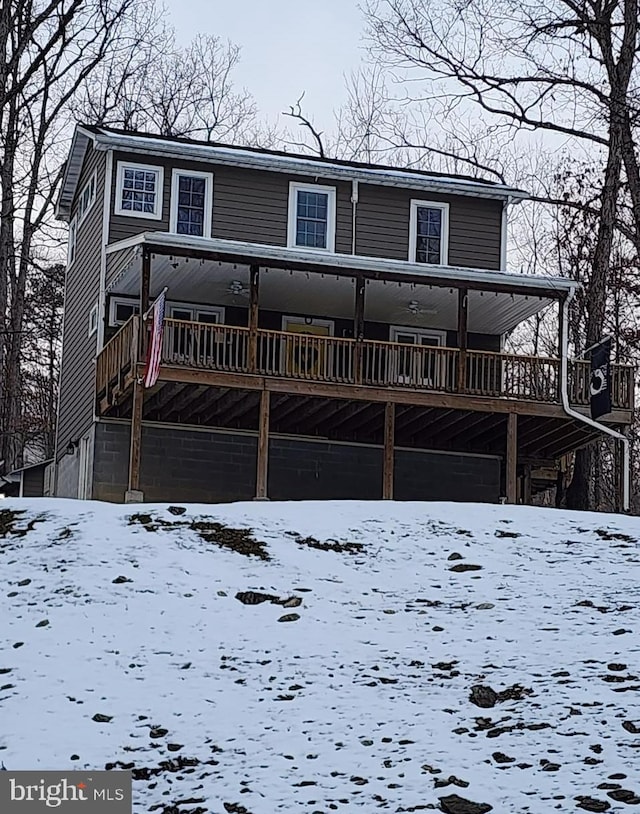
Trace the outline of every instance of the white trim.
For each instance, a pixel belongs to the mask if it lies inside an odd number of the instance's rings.
[[[105,322],[104,318],[106,299],[106,271],[107,261],[106,248],[108,243],[111,209],[111,192],[113,180],[113,152],[109,151],[106,156],[103,198],[103,210],[102,233],[100,264],[99,303],[99,313],[101,317],[98,322],[98,329],[96,341],[96,356],[100,351],[104,344]]]
[[[420,356],[409,351],[402,353],[399,349],[394,353],[389,354],[388,359],[389,366],[387,375],[392,382],[403,384],[419,384],[435,390],[444,390],[447,383],[447,371],[446,358],[443,356],[438,366],[437,358],[434,365],[434,376],[425,377],[423,372],[417,373],[421,365]],[[416,343],[412,345],[408,345],[398,342],[398,334],[402,333],[422,337],[426,337],[438,340],[438,347],[446,347],[446,331],[422,328],[417,328],[391,325],[390,330],[390,341],[404,348],[415,347],[429,347]],[[409,353],[410,365],[410,375],[404,375],[400,369],[400,358],[407,359]]]
[[[153,220],[162,220],[164,185],[164,168],[159,165],[153,165],[144,163],[127,161],[124,162],[118,161],[117,164],[115,198],[114,214],[123,216]],[[122,208],[122,194],[123,176],[126,169],[156,173],[155,204],[154,213],[134,211]]]
[[[224,324],[225,312],[225,308],[221,306],[213,306],[182,302],[167,301],[166,309],[168,318],[173,318],[172,314],[174,310],[187,310],[191,312],[191,316],[190,321],[199,321],[194,318],[195,312],[200,312],[210,314],[216,314],[218,317],[218,324]]]
[[[178,169],[173,169],[172,174],[171,190],[170,211],[169,232],[177,234],[178,190],[178,178],[181,176],[201,178],[205,180],[205,196],[204,211],[203,234],[201,237],[207,238],[211,238],[212,228],[213,186],[214,180],[213,173]]]
[[[316,253],[321,252],[335,253],[336,211],[336,187],[316,184],[306,184],[295,182],[290,182],[289,187],[287,232],[287,244],[288,248],[302,249]],[[327,228],[326,237],[327,245],[321,248],[300,246],[296,243],[297,234],[296,230],[297,220],[297,197],[299,192],[311,192],[327,194]]]
[[[97,333],[98,327],[98,313],[99,305],[97,301],[89,312],[89,324],[88,337],[90,337]]]
[[[94,435],[93,430],[94,424],[88,432],[79,439],[78,459],[78,488],[77,493],[80,500],[90,500],[92,495],[93,467],[94,441]]]
[[[447,332],[443,330],[431,329],[408,326],[390,325],[390,342],[397,342],[397,333],[414,334],[417,336],[423,336],[438,339],[441,347],[446,347],[446,342]]]
[[[79,227],[85,219],[95,202],[97,197],[97,170],[96,170],[82,189],[78,197],[77,214],[76,212],[77,226]],[[93,193],[89,198],[87,203],[84,208],[82,208],[84,195],[91,187],[93,184]]]
[[[539,290],[541,300],[553,293],[556,297],[563,292],[581,290],[581,285],[576,281],[561,277],[519,274],[470,267],[440,266],[412,263],[405,260],[393,260],[364,256],[354,256],[341,253],[331,254],[314,251],[215,238],[208,240],[156,231],[140,233],[107,246],[107,255],[131,248],[150,244],[170,250],[175,249],[199,250],[256,260],[268,267],[270,259],[285,263],[307,264],[315,266],[318,272],[323,266],[331,270],[336,268],[356,272],[385,272],[398,275],[400,279],[407,274],[423,278],[427,284],[434,278],[453,282],[468,283],[471,288],[481,290],[484,284],[498,284],[515,288],[529,288]],[[110,290],[117,284],[119,276],[110,283]]]
[[[438,209],[442,211],[441,222],[440,261],[438,264],[419,264],[422,265],[448,265],[449,225],[449,204],[447,203],[412,199],[410,203],[409,234],[409,248],[408,261],[416,264],[417,233],[417,212],[418,208],[427,208]]]
[[[130,306],[139,310],[139,298],[122,296],[111,296],[109,302],[109,327],[116,327],[124,324],[124,321],[116,320],[116,307],[120,304]]]
[[[324,319],[320,319],[308,317],[298,316],[283,315],[281,322],[282,330],[287,331],[287,324],[289,323],[322,327],[329,327],[329,336],[334,336],[335,324],[334,320]]]
[[[501,218],[500,256],[500,271],[507,271],[507,261],[508,221],[508,208],[511,200],[508,197],[503,203],[502,207]]]
[[[77,229],[78,225],[77,218],[73,217],[69,223],[68,232],[67,255],[67,267],[70,267],[75,261],[77,254]]]
[[[239,148],[150,137],[132,134],[113,133],[106,130],[97,133],[87,132],[98,150],[116,149],[129,152],[161,157],[171,157],[241,167],[283,172],[309,177],[316,177],[334,180],[348,180],[357,179],[365,183],[414,189],[426,192],[448,194],[462,194],[470,196],[503,199],[509,196],[516,201],[528,199],[530,195],[522,190],[500,184],[448,176],[426,175],[386,167],[341,165],[324,160],[313,159],[307,156],[283,155]]]

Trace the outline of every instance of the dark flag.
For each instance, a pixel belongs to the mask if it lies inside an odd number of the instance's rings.
[[[612,407],[611,400],[611,369],[610,364],[611,338],[602,341],[591,350],[590,402],[591,416],[594,420],[611,412]]]

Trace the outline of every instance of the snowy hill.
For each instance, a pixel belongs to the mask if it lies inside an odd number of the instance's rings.
[[[56,500],[0,501],[0,759],[8,769],[132,768],[134,775],[134,811],[168,814],[258,814],[445,810],[457,814],[571,811],[630,811],[640,804],[640,520],[632,518],[502,506],[398,503],[251,503],[220,506],[154,506],[132,507]]]

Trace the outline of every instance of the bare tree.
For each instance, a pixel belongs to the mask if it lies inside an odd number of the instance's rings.
[[[0,455],[6,470],[20,464],[22,455],[21,416],[21,396],[23,389],[21,364],[27,283],[34,265],[51,249],[52,234],[49,217],[62,173],[61,145],[68,131],[70,102],[77,90],[110,50],[117,46],[135,0],[5,0],[0,7],[0,44],[4,58],[0,63]]]
[[[371,0],[367,10],[373,53],[407,77],[422,78],[422,99],[443,100],[451,116],[475,107],[490,133],[535,130],[566,141],[585,142],[601,151],[605,168],[594,208],[598,213],[596,239],[586,300],[585,343],[595,343],[603,330],[616,225],[620,220],[622,190],[625,183],[630,197],[630,233],[636,252],[640,252],[640,170],[634,129],[640,111],[635,83],[639,75],[638,0],[612,0],[604,4],[599,0],[547,0],[543,3],[517,0],[441,0],[436,4],[413,0]],[[578,455],[569,500],[574,508],[586,508],[590,472],[587,452]]]
[[[116,50],[87,79],[75,103],[75,118],[89,122],[129,130],[137,130],[164,135],[241,143],[253,142],[258,130],[255,102],[246,90],[236,90],[231,77],[240,57],[240,48],[215,36],[199,35],[184,49],[176,45],[174,32],[165,25],[162,19],[139,14],[134,17],[131,36],[141,44],[136,48],[125,47]]]

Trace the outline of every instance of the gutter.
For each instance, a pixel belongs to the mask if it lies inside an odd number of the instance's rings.
[[[420,176],[398,170],[345,166],[329,162],[325,163],[294,155],[288,156],[243,152],[238,148],[227,148],[219,146],[177,143],[138,136],[127,136],[101,132],[93,135],[95,150],[106,150],[113,149],[134,154],[144,154],[167,158],[186,159],[265,171],[286,172],[290,174],[350,181],[355,179],[367,183],[395,187],[430,191],[442,194],[459,194],[484,198],[504,200],[508,198],[514,203],[528,198],[530,194],[514,188],[478,182],[435,176]]]
[[[357,206],[359,199],[359,180],[352,180],[352,192],[351,196],[352,210],[352,249],[351,254],[355,256],[356,254],[356,228]]]
[[[250,244],[239,241],[216,238],[197,238],[165,232],[144,232],[109,245],[106,249],[107,256],[125,249],[132,249],[145,244],[158,249],[166,249],[162,253],[170,255],[173,248],[178,256],[181,250],[226,255],[232,258],[254,259],[267,267],[271,259],[282,264],[311,265],[318,272],[323,268],[374,274],[378,272],[399,274],[399,279],[407,275],[423,278],[427,285],[431,279],[444,281],[445,286],[450,282],[465,282],[480,290],[484,284],[491,286],[499,285],[513,287],[516,294],[518,289],[527,289],[527,294],[545,299],[557,299],[580,286],[577,282],[561,277],[546,277],[464,267],[418,264],[402,260],[391,260],[365,256],[355,256],[344,253],[332,253],[262,244]],[[109,284],[109,291],[116,285],[117,278]]]
[[[568,311],[570,303],[575,294],[575,289],[572,289],[563,300],[561,318],[561,344],[560,367],[561,379],[560,384],[562,407],[567,415],[620,441],[623,447],[623,512],[629,512],[630,506],[630,448],[629,439],[622,434],[572,409],[569,403],[568,390]]]

